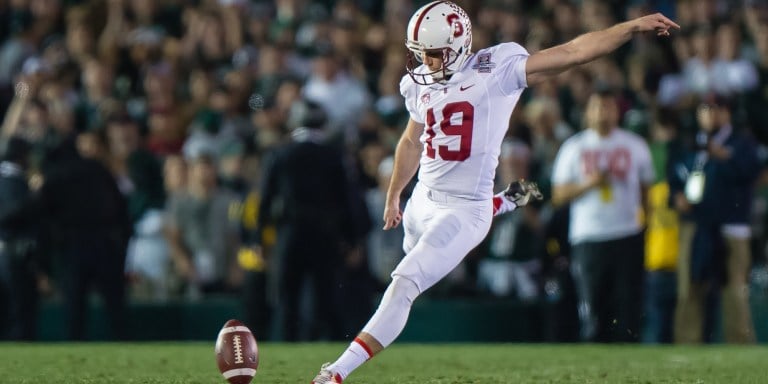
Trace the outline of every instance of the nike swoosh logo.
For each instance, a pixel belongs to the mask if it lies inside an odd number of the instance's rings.
[[[468,86],[467,87],[461,86],[460,87],[460,91],[464,91],[476,85],[474,84]]]

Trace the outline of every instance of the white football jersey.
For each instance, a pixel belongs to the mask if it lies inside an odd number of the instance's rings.
[[[563,143],[556,158],[552,177],[553,185],[580,184],[586,181],[587,175],[602,171],[609,174],[610,186],[592,189],[572,202],[569,237],[572,244],[588,241],[606,241],[624,237],[639,233],[641,229],[640,213],[642,205],[641,196],[641,186],[651,184],[654,180],[654,171],[648,146],[644,139],[633,133],[620,129],[614,129],[608,137],[600,137],[594,129],[588,129],[574,135]]]
[[[471,200],[488,200],[492,199],[495,174],[502,141],[506,133],[512,112],[527,84],[525,68],[529,52],[516,43],[505,43],[481,50],[473,55],[445,84],[438,83],[425,86],[416,84],[408,74],[404,76],[399,86],[411,118],[416,122],[426,124],[420,139],[424,147],[420,161],[419,180],[428,189]],[[422,65],[415,72],[425,71],[426,67]]]

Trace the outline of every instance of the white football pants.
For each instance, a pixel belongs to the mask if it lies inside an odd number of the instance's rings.
[[[470,251],[476,247],[485,237],[489,231],[493,215],[493,203],[489,200],[474,201],[458,198],[428,190],[418,182],[406,206],[402,223],[405,230],[404,248],[406,255],[392,273],[393,280],[386,292],[376,312],[363,330],[372,336],[386,348],[404,329],[413,300],[420,294],[442,279],[458,265]]]

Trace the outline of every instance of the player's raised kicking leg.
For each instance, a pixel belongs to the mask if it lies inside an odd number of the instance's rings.
[[[518,180],[510,183],[505,190],[494,195],[493,200],[493,215],[497,216],[514,210],[518,207],[527,205],[531,199],[542,200],[543,197],[536,183],[524,180]]]
[[[487,206],[483,204],[462,209],[448,208],[438,204],[421,194],[422,190],[417,188],[409,203],[403,223],[406,229],[404,245],[407,255],[392,274],[393,279],[387,289],[377,310],[363,330],[354,340],[336,362],[323,365],[312,384],[339,384],[354,370],[394,341],[404,328],[413,302],[419,295],[450,272],[483,238],[491,220],[481,220],[478,228],[462,228],[463,223],[469,223],[479,215],[487,214]],[[542,195],[535,183],[520,180],[513,182],[504,190],[493,197],[492,212],[494,216],[511,211],[527,204],[533,199],[542,200]],[[434,212],[434,216],[426,215],[418,210]],[[428,216],[427,221],[420,222],[415,218]]]

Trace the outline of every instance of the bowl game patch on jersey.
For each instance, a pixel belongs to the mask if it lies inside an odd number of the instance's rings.
[[[495,63],[491,61],[491,52],[486,52],[482,53],[478,53],[477,62],[471,67],[479,72],[477,73],[490,73],[496,65]]]

